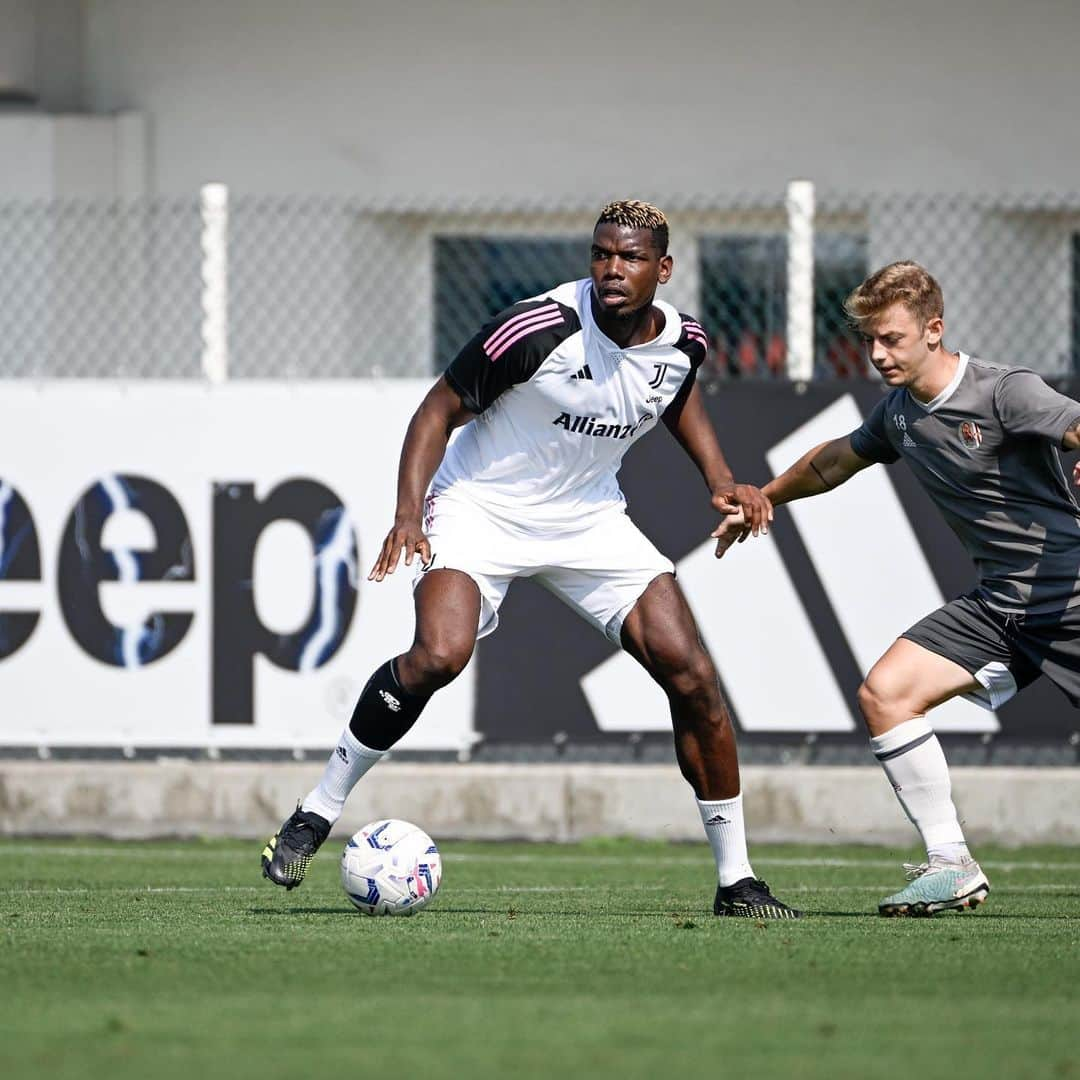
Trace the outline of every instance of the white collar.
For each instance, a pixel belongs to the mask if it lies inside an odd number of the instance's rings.
[[[665,320],[664,328],[659,335],[650,341],[623,348],[606,336],[596,323],[591,305],[592,299],[592,281],[591,278],[581,281],[580,300],[580,310],[583,317],[593,331],[613,348],[622,352],[629,352],[634,350],[673,346],[679,339],[682,333],[682,322],[678,311],[667,302],[655,297],[651,303],[663,313]]]
[[[967,354],[959,351],[957,367],[953,377],[947,386],[929,402],[922,402],[908,389],[908,397],[920,408],[928,413],[933,413],[947,402],[953,395],[959,386],[965,373],[969,358]]]

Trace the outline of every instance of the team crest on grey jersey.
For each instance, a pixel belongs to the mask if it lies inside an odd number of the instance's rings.
[[[959,426],[959,432],[962,443],[968,450],[975,450],[982,444],[982,433],[978,424],[972,421],[962,421]]]

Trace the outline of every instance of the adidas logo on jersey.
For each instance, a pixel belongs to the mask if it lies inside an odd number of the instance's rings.
[[[586,380],[593,381],[593,376],[588,364],[586,364],[574,374],[570,376],[570,380]]]
[[[909,434],[905,431],[903,435],[902,444],[903,448],[917,448],[918,444],[913,440]]]
[[[619,439],[627,439],[634,435],[644,422],[654,418],[650,413],[643,414],[636,423],[621,425],[617,423],[608,423],[598,422],[600,418],[594,417],[572,415],[563,411],[553,422],[554,425],[563,427],[570,433],[599,437],[609,437]]]

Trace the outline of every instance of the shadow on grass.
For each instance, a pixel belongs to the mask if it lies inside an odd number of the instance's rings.
[[[247,914],[261,916],[272,915],[277,916],[322,915],[354,918],[359,912],[345,907],[337,907],[333,908],[327,907],[320,908],[312,907],[293,907],[289,908],[249,908]]]
[[[711,915],[696,912],[680,913],[653,911],[616,911],[606,910],[602,912],[574,910],[558,910],[530,908],[525,910],[503,906],[495,907],[451,907],[440,905],[423,911],[426,917],[438,916],[479,915],[506,918],[510,910],[514,910],[512,918],[526,918],[532,916],[552,916],[570,918],[603,917],[623,918],[627,917],[667,919],[699,917],[703,919],[711,919]],[[248,913],[255,916],[273,915],[277,916],[318,915],[354,916],[361,913],[345,908],[292,907],[288,908],[249,908]]]
[[[511,919],[524,919],[536,916],[574,919],[589,918],[642,918],[668,921],[699,920],[703,923],[718,921],[734,924],[751,924],[761,922],[771,925],[787,925],[795,921],[804,922],[822,918],[861,919],[875,917],[874,913],[866,911],[807,911],[802,920],[770,920],[727,918],[720,920],[707,911],[674,911],[613,910],[595,911],[542,909],[532,908],[524,909],[499,907],[453,907],[439,904],[422,912],[425,917],[476,915],[505,918],[512,912]],[[320,915],[352,918],[362,914],[345,907],[290,907],[286,908],[248,908],[248,914],[255,916],[283,916]],[[1031,916],[1049,918],[1052,916]]]
[[[1003,920],[1016,921],[1034,921],[1038,920],[1051,921],[1067,921],[1076,922],[1080,920],[1076,914],[1063,913],[1059,914],[1029,914],[1020,912],[1014,913],[988,912],[980,912],[979,914],[970,916],[971,921],[999,921]],[[936,919],[943,916],[935,916]]]

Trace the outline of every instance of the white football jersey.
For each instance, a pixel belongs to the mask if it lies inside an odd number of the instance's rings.
[[[565,284],[501,312],[465,346],[444,375],[476,417],[463,428],[449,448],[433,480],[428,500],[444,495],[475,504],[508,523],[546,530],[577,530],[588,526],[597,516],[626,508],[616,475],[627,448],[653,427],[673,400],[689,391],[707,349],[707,335],[698,323],[661,300],[653,301],[665,316],[665,327],[655,340],[623,349],[604,335],[593,320],[591,279]]]

